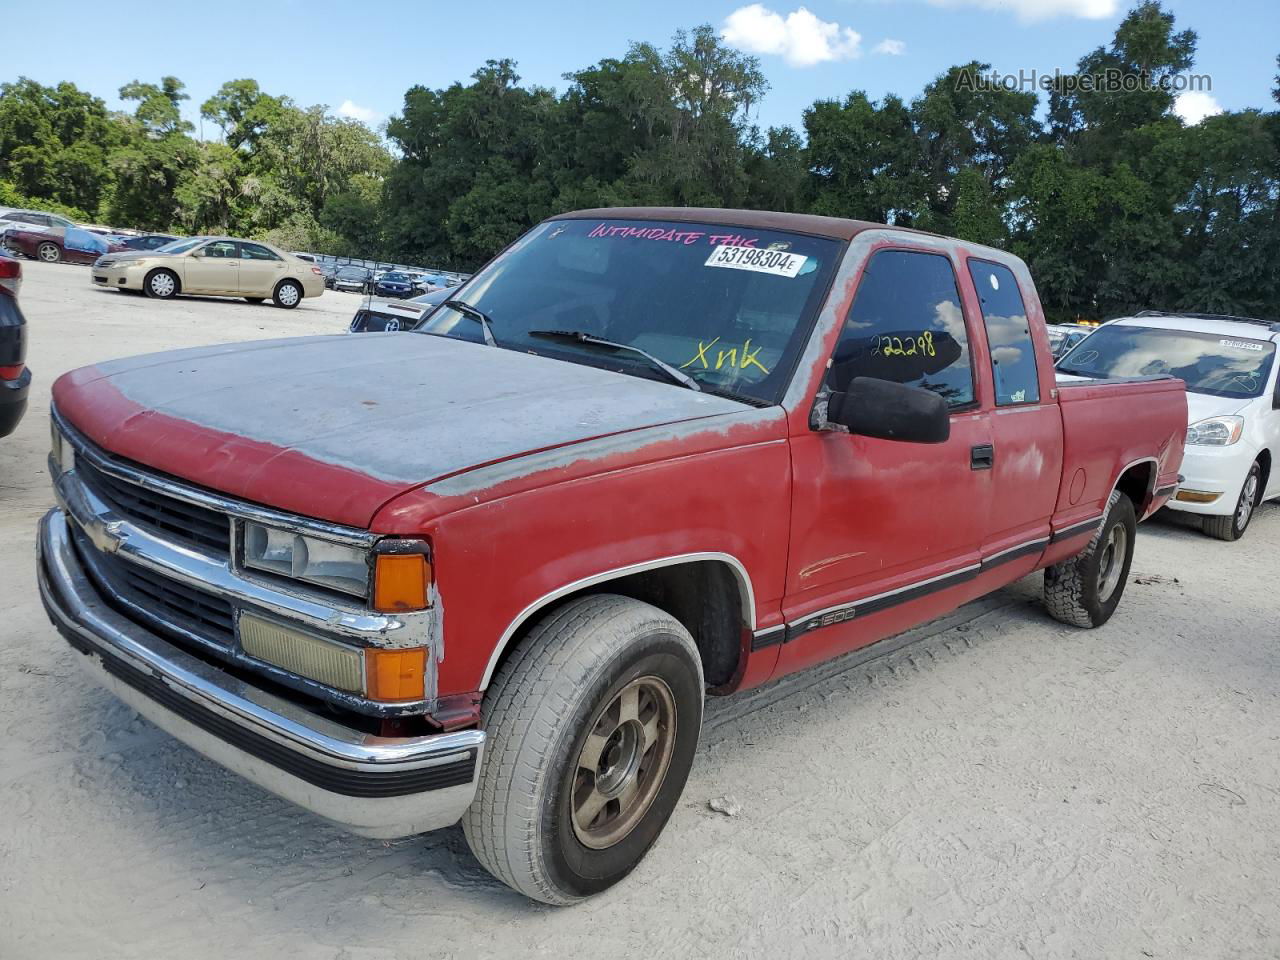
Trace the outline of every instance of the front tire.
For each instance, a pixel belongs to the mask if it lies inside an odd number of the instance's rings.
[[[272,297],[274,305],[284,309],[291,309],[296,308],[303,298],[303,291],[300,284],[292,280],[283,280],[276,287]]]
[[[157,269],[148,274],[144,281],[144,290],[147,296],[164,300],[171,299],[177,295],[179,288],[177,276],[169,270]]]
[[[699,653],[687,630],[670,615],[646,603],[616,595],[593,595],[570,601],[541,620],[499,670],[484,699],[482,719],[488,738],[476,796],[462,822],[467,841],[481,864],[498,879],[532,899],[555,905],[571,904],[610,887],[632,871],[659,836],[679,799],[691,767],[701,727],[704,683]]]
[[[47,263],[59,263],[62,259],[62,250],[57,244],[47,241],[39,244],[37,251],[37,256],[40,261]]]
[[[1133,502],[1118,490],[1111,493],[1105,518],[1084,551],[1076,556],[1047,568],[1044,574],[1044,603],[1050,615],[1063,623],[1085,628],[1100,627],[1111,618],[1123,594],[1132,561],[1137,525]]]
[[[1240,539],[1247,528],[1258,505],[1262,494],[1261,467],[1256,460],[1252,465],[1242,487],[1233,512],[1230,516],[1214,516],[1206,517],[1203,522],[1203,529],[1205,533],[1220,540],[1232,542]]]

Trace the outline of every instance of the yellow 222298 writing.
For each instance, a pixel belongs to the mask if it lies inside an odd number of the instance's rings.
[[[882,355],[886,357],[926,355],[932,357],[937,355],[931,331],[925,331],[920,336],[913,338],[909,337],[905,339],[897,336],[881,336],[877,338],[875,347],[872,351],[873,355]]]
[[[751,348],[751,339],[746,340],[740,348],[734,347],[717,351],[714,367],[710,362],[708,352],[721,339],[717,337],[708,343],[698,342],[697,354],[680,367],[683,369],[696,364],[700,364],[699,369],[721,369],[727,361],[729,367],[745,370],[753,365],[767,375],[769,371],[757,358],[762,347]]]

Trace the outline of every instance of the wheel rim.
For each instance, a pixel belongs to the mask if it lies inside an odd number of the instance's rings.
[[[1256,473],[1251,473],[1245,483],[1236,512],[1236,525],[1239,530],[1243,530],[1248,524],[1255,506],[1258,488],[1258,477]]]
[[[289,306],[296,304],[299,298],[299,292],[296,286],[289,284],[285,284],[280,287],[277,296],[277,301],[284,305]]]
[[[1098,576],[1098,594],[1100,602],[1106,602],[1116,590],[1122,574],[1127,547],[1128,533],[1123,523],[1116,523],[1110,529],[1103,545]]]
[[[59,250],[52,244],[47,243],[41,245],[38,252],[41,259],[46,262],[56,262],[59,258]]]
[[[161,273],[152,277],[150,281],[150,287],[152,292],[156,295],[162,297],[170,296],[174,292],[175,286],[173,278],[169,274]]]
[[[630,834],[652,805],[667,772],[674,748],[676,728],[675,698],[667,684],[657,677],[648,676],[630,681],[596,716],[576,762],[571,797],[573,829],[579,841],[591,849],[603,849],[614,845]]]

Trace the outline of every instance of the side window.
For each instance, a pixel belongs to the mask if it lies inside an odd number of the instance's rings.
[[[241,243],[241,256],[246,259],[274,261],[278,261],[282,259],[267,248],[257,244],[247,243]]]
[[[212,258],[233,258],[237,257],[236,243],[232,241],[216,241],[208,244],[204,249],[204,256]]]
[[[963,406],[974,401],[974,387],[964,317],[952,262],[943,255],[916,251],[884,250],[875,253],[866,267],[834,355],[828,377],[828,387],[843,392],[854,377],[871,377],[932,390],[945,398],[951,407]]]
[[[990,352],[997,406],[1039,402],[1039,386],[1035,352],[1024,302],[1012,271],[1003,265],[981,260],[969,260],[969,271],[979,298]]]

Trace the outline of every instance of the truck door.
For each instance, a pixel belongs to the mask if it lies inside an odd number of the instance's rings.
[[[1027,302],[1039,302],[1024,296],[1015,273],[1003,264],[969,257],[965,268],[974,290],[985,333],[993,394],[990,400],[992,510],[982,556],[1017,565],[1005,571],[1010,580],[1033,568],[1048,539],[1062,474],[1063,424],[1053,388],[1053,374],[1047,350],[1039,353],[1031,331],[1033,322],[1044,328],[1041,317],[1029,318]],[[991,568],[993,559],[986,559],[985,566]]]
[[[963,585],[975,579],[990,506],[992,474],[982,466],[991,442],[989,415],[980,407],[971,354],[976,318],[966,318],[952,256],[933,250],[892,247],[870,254],[827,372],[827,388],[841,391],[854,376],[870,376],[927,388],[945,397],[951,409],[951,438],[943,444],[913,444],[818,430],[791,437],[793,468],[792,534],[783,611],[787,626],[777,672],[789,672],[878,639],[964,601]]]

